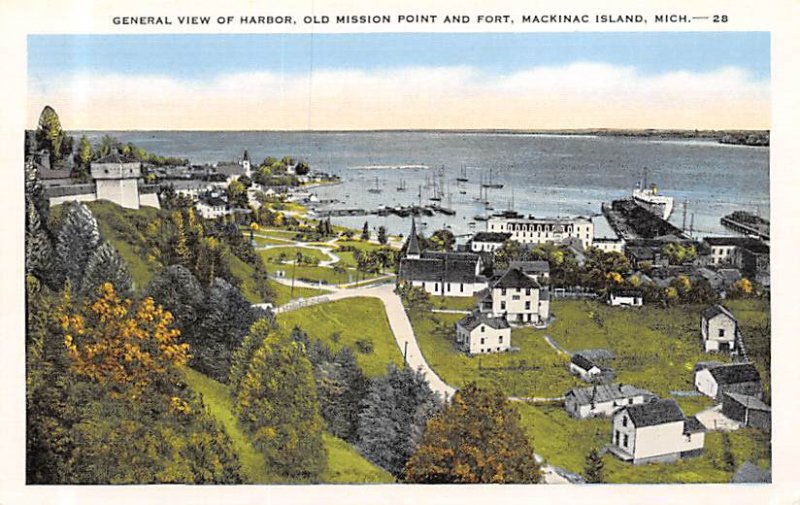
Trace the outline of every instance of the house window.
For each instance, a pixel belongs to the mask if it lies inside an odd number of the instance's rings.
[[[434,292],[438,292],[439,288],[439,286],[438,282],[436,282],[434,288]]]
[[[481,328],[480,328],[482,333],[485,333],[485,326],[481,326]]]
[[[507,289],[503,288],[501,290],[501,296],[505,296],[506,294],[506,290]]]
[[[531,292],[530,288],[526,288],[525,293],[526,296],[530,296]]]
[[[620,443],[620,432],[618,431],[615,432],[615,437],[614,441],[615,445],[619,445]]]
[[[501,310],[505,310],[506,308],[506,303],[505,301],[501,301]]]
[[[725,329],[719,329],[718,332],[718,336],[720,337],[724,337],[725,335]]]
[[[622,421],[622,425],[623,427],[627,427],[627,417],[623,417]],[[616,405],[616,401],[614,405],[615,407]]]
[[[519,300],[520,298],[520,296],[518,295],[513,295],[512,298],[512,300]]]
[[[460,292],[463,292],[464,290],[464,285],[462,282],[460,285]]]
[[[482,346],[485,342],[485,338],[481,338],[480,343]]]
[[[499,336],[499,343],[501,343],[502,345],[503,341],[503,336]]]
[[[450,292],[451,290],[451,285],[449,282],[447,285],[447,291]]]
[[[525,310],[530,310],[531,306],[531,302],[530,301],[526,301],[525,304]]]
[[[633,398],[629,398],[628,400],[628,404],[630,405],[633,404],[634,401]]]
[[[623,438],[623,446],[627,448],[628,446],[629,437],[626,433]]]

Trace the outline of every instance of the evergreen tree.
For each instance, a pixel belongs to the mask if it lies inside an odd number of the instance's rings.
[[[25,244],[26,248],[25,259],[26,274],[31,274],[40,279],[49,279],[51,275],[53,248],[50,238],[42,222],[40,215],[32,201],[28,200],[26,203],[26,215]]]
[[[422,441],[406,466],[406,481],[420,483],[537,483],[541,474],[534,458],[533,450],[519,425],[519,413],[499,391],[491,392],[480,389],[473,383],[456,392],[451,402],[429,421]]]
[[[362,407],[361,403],[366,396],[369,385],[369,380],[358,365],[355,356],[350,347],[344,346],[335,356],[334,363],[338,368],[338,380],[342,385],[341,393],[337,395],[335,404],[330,413],[330,417],[337,420],[329,423],[335,425],[337,429],[332,429],[333,434],[351,443],[357,441],[357,434],[359,417]]]
[[[186,231],[184,227],[184,221],[182,211],[174,211],[171,216],[172,221],[175,227],[175,234],[172,243],[172,250],[174,262],[187,267],[190,263],[190,252],[188,247]]]
[[[251,362],[256,351],[264,344],[264,340],[271,334],[272,328],[272,322],[265,318],[262,318],[254,323],[233,355],[228,380],[229,389],[233,392],[238,392],[242,381],[248,370]]]
[[[584,471],[584,476],[587,483],[601,483],[605,482],[604,473],[604,464],[601,456],[599,452],[595,447],[586,456]]]
[[[363,401],[357,429],[357,447],[366,458],[398,477],[402,477],[407,460],[413,453],[422,437],[422,433],[428,419],[435,413],[439,406],[438,398],[430,389],[422,373],[405,368],[399,369],[390,363],[385,376],[373,380]]]
[[[175,317],[175,326],[181,331],[184,336],[192,334],[204,310],[205,297],[202,286],[188,269],[180,265],[173,265],[164,269],[152,279],[145,291],[145,295],[153,298],[156,303],[161,305]]]
[[[242,380],[237,395],[237,409],[240,421],[249,432],[256,448],[264,455],[269,471],[290,478],[314,481],[319,478],[326,466],[326,452],[322,441],[323,425],[311,365],[304,352],[302,344],[280,335],[269,335],[263,342],[261,346],[254,354],[247,373]]]
[[[62,164],[66,148],[65,135],[58,116],[54,109],[48,105],[44,107],[40,115],[36,133],[36,137],[39,149],[45,148],[49,150],[50,156],[50,165],[54,168]]]
[[[133,291],[133,281],[127,265],[113,246],[105,241],[92,255],[85,269],[80,290],[81,296],[93,295],[101,285],[108,282],[114,285],[118,293],[124,297],[129,297]]]
[[[388,241],[388,239],[386,229],[383,225],[378,228],[378,233],[377,237],[378,241],[381,245],[386,245]]]
[[[73,286],[81,286],[84,270],[91,257],[101,241],[97,222],[89,209],[85,205],[76,203],[67,203],[62,225],[56,243],[56,256],[59,281],[69,280]]]
[[[191,366],[201,372],[219,381],[223,382],[227,381],[233,355],[251,326],[256,320],[268,314],[267,312],[253,308],[237,288],[221,279],[215,279],[206,297],[205,315],[193,335],[186,335],[186,341],[191,344],[193,351]]]
[[[370,236],[369,229],[369,225],[367,221],[366,220],[363,226],[362,231],[362,232],[360,236],[360,239],[364,241],[368,241]]]

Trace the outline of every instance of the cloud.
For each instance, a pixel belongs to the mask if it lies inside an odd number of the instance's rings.
[[[468,67],[415,67],[374,71],[352,70],[319,70],[303,73],[278,73],[266,72],[225,74],[208,81],[178,80],[164,75],[67,75],[45,81],[34,76],[29,81],[29,119],[34,122],[45,103],[56,107],[64,123],[75,129],[324,129],[433,128],[497,128],[542,129],[603,127],[616,128],[769,128],[769,83],[756,80],[739,68],[723,68],[704,73],[682,72],[643,74],[631,67],[585,62],[561,66],[536,67],[501,75]]]

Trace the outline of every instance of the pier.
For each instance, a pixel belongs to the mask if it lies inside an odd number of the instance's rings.
[[[727,228],[738,233],[749,236],[754,236],[766,241],[770,241],[770,225],[769,221],[751,213],[744,211],[736,211],[721,218],[720,223]]]
[[[624,240],[645,239],[652,239],[670,234],[681,239],[691,239],[682,230],[639,206],[630,199],[612,201],[611,205],[602,203],[602,212],[617,235]]]

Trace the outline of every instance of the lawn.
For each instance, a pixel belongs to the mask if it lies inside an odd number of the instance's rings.
[[[295,286],[292,296],[292,291],[291,287],[279,283],[273,280],[269,280],[268,283],[275,296],[274,306],[280,306],[285,304],[293,299],[304,298],[309,298],[327,293],[328,291],[310,288]]]
[[[531,397],[535,396],[560,397],[569,389],[583,384],[571,375],[567,368],[567,358],[560,355],[544,341],[541,335],[529,328],[513,329],[511,346],[520,348],[519,352],[510,352],[469,356],[455,348],[452,338],[454,324],[464,316],[459,314],[440,314],[430,315],[411,314],[411,319],[419,346],[428,363],[444,381],[458,388],[470,382],[475,382],[480,386],[497,388],[511,396]],[[443,331],[450,331],[450,336],[445,335]]]
[[[253,238],[257,246],[278,245],[289,245],[293,243],[291,239],[285,239],[273,237],[264,236],[255,234]],[[250,237],[249,232],[242,233],[248,241]]]
[[[664,309],[655,307],[629,308],[612,307],[593,301],[554,301],[551,310],[556,319],[547,329],[535,331],[536,335],[549,335],[564,348],[572,352],[585,349],[600,348],[611,350],[617,357],[608,365],[616,371],[618,381],[647,389],[662,397],[668,396],[670,391],[693,390],[693,367],[697,362],[711,360],[728,361],[724,355],[710,355],[702,352],[700,336],[700,312],[704,307],[689,307],[683,306]]]
[[[278,263],[282,254],[286,261],[287,260],[294,261],[298,252],[305,257],[311,258],[318,261],[318,262],[327,261],[331,259],[328,255],[316,249],[302,247],[288,246],[286,247],[276,247],[264,250],[259,250],[258,254],[264,259],[265,263]]]
[[[295,326],[299,326],[312,338],[320,339],[333,349],[337,350],[346,345],[351,347],[355,352],[358,364],[369,377],[381,376],[385,373],[387,365],[393,361],[398,367],[403,364],[402,356],[391,332],[382,302],[374,298],[352,298],[304,308],[295,311],[279,314],[276,319],[283,330],[288,332]],[[363,353],[356,350],[356,340],[371,340],[373,347],[372,353]]]
[[[244,482],[250,484],[264,484],[280,482],[285,480],[268,472],[262,456],[251,444],[248,436],[239,426],[234,413],[233,402],[226,386],[186,366],[183,370],[186,382],[193,390],[202,395],[203,401],[210,415],[218,421],[232,440],[233,448],[237,455],[241,464],[241,472]],[[322,439],[327,453],[327,468],[320,479],[325,483],[390,483],[395,481],[390,474],[366,460],[348,443],[325,432]]]
[[[434,308],[437,309],[464,310],[473,310],[476,306],[476,301],[475,297],[463,297],[431,296],[430,298]]]
[[[577,420],[571,419],[561,407],[539,406],[517,403],[521,418],[521,425],[529,437],[536,453],[542,455],[548,463],[576,473],[583,473],[586,454],[593,448],[601,449],[610,442],[611,423],[608,418]],[[722,432],[708,432],[706,436],[705,450],[703,455],[674,463],[635,465],[623,462],[608,453],[603,457],[606,481],[614,483],[680,483],[729,482],[733,472],[725,470]],[[728,434],[736,469],[747,459],[765,468],[770,465],[769,446],[769,435],[754,429],[742,429]]]

